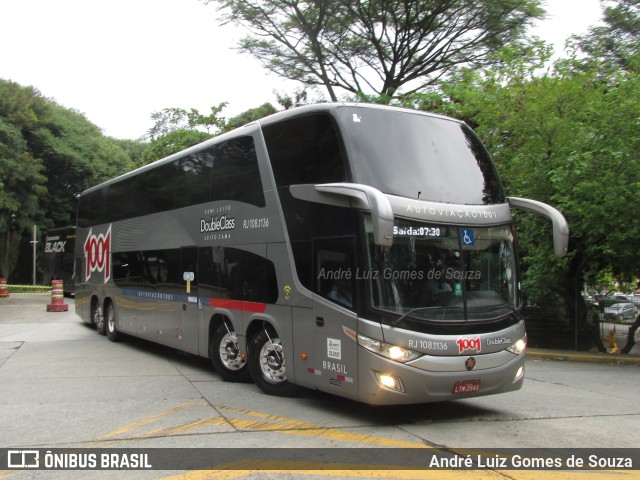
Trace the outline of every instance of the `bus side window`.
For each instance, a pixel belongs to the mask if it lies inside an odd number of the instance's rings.
[[[324,297],[347,308],[353,308],[354,300],[356,272],[354,266],[354,239],[350,237],[323,239],[314,241],[314,263],[315,267],[314,282],[314,291]]]
[[[272,262],[259,255],[239,249],[228,247],[211,247],[200,253],[200,262],[199,266],[200,278],[200,286],[210,290],[211,297],[267,303],[275,303],[278,297],[277,280],[274,266]]]
[[[142,271],[141,256],[139,252],[121,252],[112,254],[113,270],[113,279],[115,284],[120,287],[133,287],[142,285]]]
[[[261,182],[255,145],[252,137],[240,137],[215,145],[213,158],[212,195],[212,201],[233,200],[248,203],[260,207],[265,206],[264,190]]]
[[[279,189],[294,184],[339,182],[348,180],[344,156],[339,134],[330,116],[325,114],[314,114],[280,122],[264,127],[263,130],[277,187]]]

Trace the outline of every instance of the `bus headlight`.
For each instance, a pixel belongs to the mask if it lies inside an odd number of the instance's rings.
[[[406,392],[402,381],[398,378],[391,375],[382,373],[380,372],[374,371],[375,376],[378,383],[382,387],[402,393]]]
[[[390,359],[401,363],[405,363],[418,358],[424,354],[417,352],[395,345],[393,345],[358,334],[357,337],[358,344],[370,351]]]
[[[520,355],[526,348],[526,337],[516,341],[516,342],[505,350],[509,351],[517,355]]]

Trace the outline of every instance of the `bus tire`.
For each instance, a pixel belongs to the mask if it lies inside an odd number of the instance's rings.
[[[295,395],[298,391],[299,387],[291,383],[287,380],[286,364],[284,358],[284,353],[283,348],[276,332],[271,327],[267,329],[262,329],[253,337],[249,351],[249,371],[254,382],[265,394],[289,397]]]
[[[107,338],[111,341],[114,342],[118,341],[120,337],[117,327],[117,319],[114,305],[111,303],[109,303],[106,310],[106,317],[105,321]]]
[[[102,311],[102,307],[96,306],[93,312],[92,316],[92,320],[97,332],[101,335],[106,335],[106,325],[105,318]]]
[[[224,381],[245,382],[251,381],[250,375],[247,363],[247,357],[240,354],[239,348],[236,335],[232,325],[229,322],[221,321],[216,329],[209,343],[209,357],[216,372]]]

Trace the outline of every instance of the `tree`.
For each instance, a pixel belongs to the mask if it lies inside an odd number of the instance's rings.
[[[0,79],[0,209],[0,275],[26,280],[31,278],[30,262],[18,262],[19,252],[29,245],[32,225],[38,225],[42,231],[50,228],[75,223],[76,196],[85,189],[130,169],[132,165],[129,157],[116,140],[103,136],[101,131],[80,113],[63,107],[45,98],[34,88],[21,86],[13,82]]]
[[[122,139],[115,139],[115,141],[131,160],[133,167],[139,167],[145,165],[144,156],[145,151],[148,145],[142,141],[138,140]]]
[[[239,49],[256,57],[269,70],[280,76],[302,82],[305,86],[324,86],[332,102],[338,100],[338,91],[343,90],[354,96],[373,95],[386,102],[399,95],[422,91],[461,64],[475,67],[487,65],[487,54],[505,43],[526,43],[525,30],[530,23],[544,15],[540,0],[332,0],[275,0],[267,2],[259,0],[205,0],[206,3],[216,3],[222,13],[222,23],[240,24],[250,30],[250,35],[240,40]]]
[[[197,109],[186,110],[181,108],[166,108],[159,112],[155,112],[150,116],[155,123],[147,133],[148,137],[153,140],[165,135],[181,130],[194,130],[203,129],[209,134],[216,134],[225,129],[226,122],[224,118],[220,116],[221,111],[227,106],[227,102],[223,102],[218,105],[211,107],[211,113],[208,115],[201,114]],[[210,129],[214,129],[213,133]]]
[[[603,7],[603,25],[595,26],[590,28],[588,34],[572,36],[571,43],[588,56],[580,58],[580,62],[584,64],[593,64],[593,62],[601,62],[604,68],[609,71],[637,69],[637,53],[640,49],[640,0],[600,0]]]
[[[47,114],[43,116],[37,126],[25,135],[29,150],[44,160],[47,192],[41,199],[40,205],[41,217],[36,219],[41,228],[46,229],[75,223],[75,216],[77,197],[82,191],[101,182],[130,170],[134,166],[130,158],[115,140],[103,136],[99,128],[87,120],[83,114],[50,101]]]
[[[294,92],[293,97],[289,94],[281,92],[273,91],[276,96],[278,104],[285,110],[311,103],[308,97],[308,93],[305,87],[303,87],[298,89]]]
[[[20,235],[36,215],[39,198],[46,192],[45,181],[46,179],[42,173],[44,168],[40,159],[33,158],[25,149],[25,142],[17,128],[7,123],[5,119],[0,118],[0,276],[7,278],[12,271],[17,259]]]
[[[550,224],[530,214],[515,214],[523,268],[523,289],[532,303],[547,306],[547,314],[554,316],[556,335],[567,334],[567,346],[574,345],[575,337],[567,333],[577,329],[589,334],[586,309],[580,294],[585,283],[593,280],[599,272],[608,267],[619,279],[635,275],[640,269],[640,217],[632,211],[640,193],[640,137],[636,134],[640,115],[640,80],[634,71],[618,71],[615,76],[604,77],[598,65],[576,69],[573,62],[560,61],[542,75],[539,70],[547,58],[544,48],[531,52],[531,58],[521,58],[508,48],[501,52],[504,67],[482,72],[467,70],[459,73],[453,82],[444,84],[441,110],[464,119],[473,125],[493,156],[509,195],[533,198],[556,206],[567,216],[571,231],[570,252],[567,258],[559,260],[552,255]],[[418,98],[436,106],[438,98]]]
[[[270,103],[266,103],[256,108],[250,109],[232,118],[228,121],[224,131],[229,131],[265,117],[275,113],[278,111]]]
[[[156,138],[151,139],[147,147],[144,152],[143,158],[145,164],[161,159],[190,147],[198,144],[213,137],[213,135],[203,132],[186,128],[183,128],[167,133]]]
[[[19,242],[22,232],[32,223],[32,219],[37,215],[39,199],[46,191],[43,160],[35,157],[27,150],[27,143],[23,135],[36,125],[40,117],[45,114],[47,107],[46,102],[35,89],[21,87],[16,83],[0,80],[0,252],[0,276],[7,278],[16,264],[19,247]]]
[[[207,116],[201,114],[195,109],[187,110],[179,108],[167,108],[152,115],[152,119],[157,123],[149,130],[148,134],[151,139],[143,155],[145,164],[168,156],[195,145],[213,137],[218,134],[226,132],[276,112],[275,108],[271,104],[266,103],[256,108],[250,109],[228,120],[219,115],[227,104],[222,103],[215,107],[211,107],[211,114]],[[210,133],[211,128],[216,130]],[[201,131],[204,127],[206,132]]]

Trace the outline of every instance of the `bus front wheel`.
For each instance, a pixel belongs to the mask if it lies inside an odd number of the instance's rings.
[[[261,330],[253,338],[249,352],[249,369],[254,383],[265,393],[270,395],[285,396],[294,396],[297,392],[299,387],[287,381],[287,373],[283,347],[279,338],[274,330],[269,328]]]
[[[250,380],[250,375],[247,366],[247,360],[246,355],[241,354],[235,332],[230,324],[223,320],[217,327],[209,344],[209,356],[215,370],[223,379],[227,381],[246,382]]]

